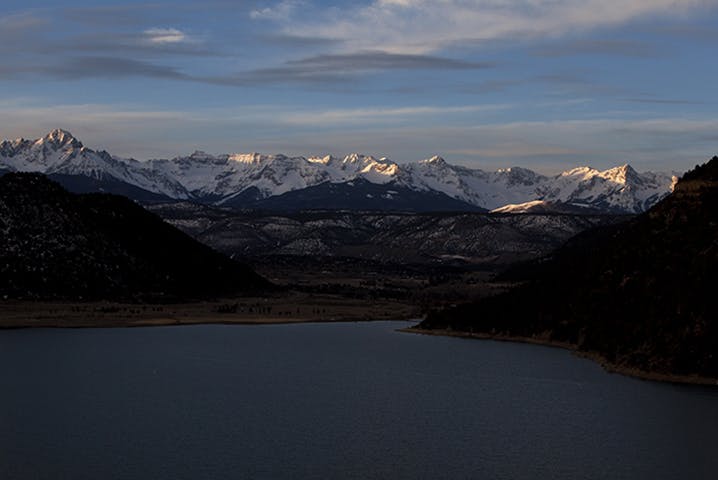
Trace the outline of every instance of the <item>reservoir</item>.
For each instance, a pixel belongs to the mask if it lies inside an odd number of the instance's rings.
[[[4,479],[324,479],[332,478],[383,479],[537,479],[715,479],[718,474],[718,387],[685,386],[644,381],[605,372],[599,365],[560,349],[532,345],[406,334],[395,331],[411,324],[403,322],[244,326],[208,325],[181,327],[106,329],[32,329],[0,331],[0,477]]]

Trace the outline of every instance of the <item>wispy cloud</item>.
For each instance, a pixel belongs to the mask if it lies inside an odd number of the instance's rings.
[[[159,45],[169,44],[184,43],[190,40],[187,34],[176,28],[150,28],[143,32],[145,41],[151,44],[161,44]]]
[[[492,68],[493,63],[470,62],[436,56],[408,54],[395,54],[379,51],[342,54],[324,54],[297,60],[288,61],[277,67],[258,69],[231,75],[204,79],[216,84],[233,85],[271,84],[279,83],[284,84],[294,83],[323,84],[349,80],[363,74],[381,71],[396,70],[465,70]]]
[[[416,120],[422,117],[443,117],[450,115],[485,112],[492,112],[509,109],[512,105],[471,105],[469,106],[440,107],[430,106],[417,106],[398,108],[373,108],[337,109],[317,111],[291,112],[277,115],[278,121],[289,125],[308,126],[318,126],[329,127],[384,122],[390,122],[394,123],[398,120],[403,120],[403,123]]]
[[[529,144],[517,145],[514,143],[500,144],[490,148],[451,149],[447,151],[447,155],[453,155],[473,157],[478,158],[515,159],[525,157],[529,158],[542,157],[563,157],[568,156],[575,158],[586,154],[586,150],[539,144]]]
[[[653,45],[648,43],[628,40],[604,39],[593,39],[591,40],[573,40],[569,42],[554,43],[534,50],[534,54],[538,56],[549,57],[554,57],[580,55],[616,55],[632,57],[654,57],[658,55],[660,51]]]
[[[0,15],[0,52],[6,52],[10,54],[18,50],[25,50],[34,47],[43,41],[44,37],[43,30],[47,25],[47,20],[35,13],[22,13],[6,15]]]
[[[220,49],[208,44],[200,38],[183,33],[178,30],[179,33],[156,33],[149,34],[145,31],[141,32],[121,32],[87,33],[69,38],[64,42],[67,50],[74,53],[83,52],[91,53],[95,55],[105,55],[130,54],[136,57],[141,56],[154,57],[164,54],[179,56],[185,55],[190,56],[220,56],[225,55]]]
[[[646,97],[623,98],[619,100],[632,103],[658,104],[659,105],[704,105],[709,102],[703,101],[696,101],[681,99],[662,98],[656,97],[652,97],[644,96]]]
[[[126,2],[121,4],[90,5],[80,6],[65,6],[52,12],[54,17],[60,16],[64,19],[79,23],[86,27],[93,28],[99,27],[103,28],[112,27],[136,28],[142,26],[151,27],[159,16],[167,22],[181,18],[181,13],[187,10],[187,6],[179,4],[168,5],[167,2]],[[208,2],[202,2],[203,6]]]
[[[260,20],[283,21],[288,21],[298,9],[306,3],[300,0],[284,0],[272,6],[254,9],[250,11],[249,15],[251,19]]]
[[[181,80],[190,80],[191,78],[172,67],[155,64],[143,61],[125,58],[88,56],[66,58],[61,61],[48,64],[20,64],[0,66],[0,77],[16,77],[24,75],[39,75],[45,78],[50,78],[71,80],[91,77],[96,78],[146,77]]]
[[[381,51],[366,51],[349,54],[327,54],[294,61],[287,62],[286,67],[292,69],[319,71],[323,72],[339,70],[346,71],[392,70],[439,69],[477,69],[493,67],[494,63],[486,63],[471,62],[435,56],[411,54],[394,54]]]
[[[457,44],[478,43],[501,39],[552,37],[573,32],[618,25],[633,20],[655,15],[670,15],[703,7],[716,7],[716,0],[456,0],[374,0],[369,5],[338,7],[324,11],[318,10],[312,19],[305,16],[300,20],[289,11],[287,15],[276,18],[283,26],[286,33],[300,35],[310,32],[314,36],[345,40],[347,45],[359,49],[381,49],[389,52],[422,54],[435,52]],[[276,8],[283,6],[283,1]]]
[[[47,22],[45,19],[30,12],[22,12],[0,16],[0,33],[4,35],[13,34],[20,32],[27,32],[32,29],[38,28],[44,26]]]
[[[667,35],[675,38],[684,39],[688,39],[700,41],[713,41],[718,40],[718,30],[715,26],[709,27],[694,25],[656,25],[658,26],[645,27],[640,30],[650,33],[662,36]]]

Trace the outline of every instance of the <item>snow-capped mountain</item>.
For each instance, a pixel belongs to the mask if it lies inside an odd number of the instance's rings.
[[[291,209],[291,205],[304,205],[310,208],[332,208],[332,204],[351,205],[361,209],[362,199],[374,209],[378,200],[385,201],[388,209],[406,209],[409,203],[439,202],[449,208],[465,205],[467,209],[482,209],[515,212],[527,211],[524,207],[509,208],[531,202],[543,202],[541,206],[565,205],[615,212],[637,213],[643,211],[671,192],[677,179],[673,174],[639,173],[628,165],[601,171],[587,167],[578,167],[555,176],[544,176],[524,168],[507,168],[492,172],[452,165],[439,156],[413,163],[398,164],[388,159],[355,154],[344,157],[291,157],[283,155],[244,154],[210,155],[199,151],[185,157],[140,161],[113,156],[106,152],[89,149],[67,131],[58,129],[37,140],[20,139],[0,142],[0,170],[42,172],[75,190],[84,191],[98,190],[124,194],[142,201],[171,200],[190,200],[209,204],[261,208],[266,200],[272,198],[272,208]],[[337,203],[330,197],[340,191],[345,201]],[[341,184],[342,188],[312,188],[324,185]],[[310,199],[302,197],[304,191]]]
[[[56,129],[39,139],[33,140],[18,139],[0,143],[0,168],[11,171],[43,173],[51,177],[68,176],[78,176],[99,182],[121,182],[163,196],[176,199],[190,199],[190,196],[182,185],[170,177],[159,175],[142,162],[114,157],[105,151],[96,151],[89,149],[65,130]]]

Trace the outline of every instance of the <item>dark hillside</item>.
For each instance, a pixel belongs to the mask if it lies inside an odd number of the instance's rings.
[[[532,337],[575,344],[579,350],[598,353],[614,365],[639,369],[650,372],[718,377],[718,304],[714,296],[718,278],[718,156],[687,174],[676,186],[675,192],[648,211],[625,223],[584,232],[575,237],[549,258],[512,272],[513,278],[524,281],[521,286],[507,293],[480,302],[430,314],[420,327],[428,329],[449,329],[509,336]]]
[[[56,183],[39,174],[8,174],[0,178],[0,295],[4,298],[55,299],[189,300],[243,291],[266,288],[268,283],[250,269],[199,243],[125,197],[102,194],[77,195],[69,193]]]

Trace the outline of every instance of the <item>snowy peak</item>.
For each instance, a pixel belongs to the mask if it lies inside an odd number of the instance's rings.
[[[420,163],[434,165],[446,165],[447,163],[444,158],[441,157],[441,156],[435,155],[425,160],[421,160]]]
[[[503,178],[506,183],[510,186],[531,186],[546,179],[542,176],[531,170],[520,167],[510,167],[497,170],[496,175],[497,178]]]
[[[587,166],[580,166],[565,171],[560,173],[558,177],[566,177],[586,179],[591,177],[601,172],[591,167]]]
[[[189,158],[194,161],[203,162],[210,162],[216,160],[216,157],[207,153],[203,151],[197,150],[196,150],[191,154],[190,153]]]
[[[582,206],[596,207],[607,211],[629,213],[639,213],[649,208],[673,190],[676,181],[672,175],[648,172],[639,175],[629,164],[624,165],[601,171],[588,167],[579,167],[564,172],[540,187],[538,191],[540,199]]]
[[[307,160],[312,163],[315,163],[323,165],[329,165],[338,161],[337,160],[336,158],[330,155],[327,155],[323,157],[309,157]]]
[[[57,148],[62,148],[68,145],[75,148],[82,148],[82,143],[78,140],[68,131],[61,129],[54,129],[43,137],[35,142],[36,144],[51,145]]]
[[[419,194],[443,194],[468,206],[509,213],[561,208],[588,209],[613,212],[636,213],[645,210],[671,192],[677,180],[675,176],[649,172],[639,173],[627,164],[601,171],[587,166],[572,168],[557,175],[548,177],[522,167],[510,167],[491,172],[451,164],[438,155],[417,162],[398,164],[389,159],[354,153],[341,158],[331,156],[309,157],[247,153],[212,155],[199,150],[182,157],[144,161],[115,157],[103,151],[97,152],[87,148],[68,131],[57,128],[38,140],[19,139],[0,143],[0,170],[40,172],[50,175],[70,175],[121,183],[154,194],[171,198],[223,205],[240,205],[244,198],[264,199],[324,184],[348,184],[355,181],[365,181],[375,185],[408,189]],[[327,188],[319,190],[329,195],[337,189]],[[326,205],[334,204],[331,198],[326,198]]]
[[[599,173],[601,177],[619,184],[640,183],[641,179],[638,173],[628,164],[624,164],[624,165],[603,171]]]
[[[34,141],[19,139],[12,141],[5,141],[0,144],[0,160],[5,168],[12,170],[38,172],[45,173],[49,170],[57,169],[62,165],[90,151],[84,148],[82,143],[65,130],[57,129]]]
[[[239,164],[250,165],[255,165],[261,163],[269,158],[255,152],[251,153],[245,154],[238,153],[232,154],[228,157],[230,161],[235,162]]]

